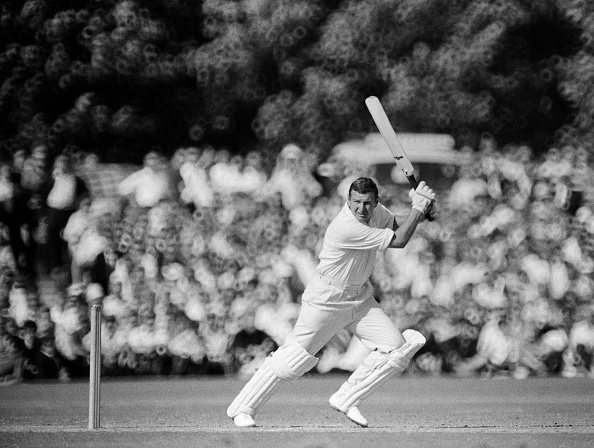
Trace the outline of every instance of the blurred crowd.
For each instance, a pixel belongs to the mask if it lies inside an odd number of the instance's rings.
[[[91,344],[90,309],[100,303],[103,317],[101,327],[102,374],[107,375],[251,375],[268,354],[283,343],[297,316],[301,293],[314,272],[325,228],[344,204],[350,182],[362,175],[376,177],[375,167],[331,157],[322,164],[291,143],[280,150],[275,166],[266,171],[261,155],[255,151],[240,155],[208,146],[181,148],[169,159],[154,151],[145,155],[143,166],[102,163],[94,153],[65,152],[52,158],[43,144],[17,152],[0,166],[0,384],[46,378],[67,379],[88,376]],[[439,192],[441,220],[422,224],[406,248],[380,253],[372,279],[378,300],[400,329],[414,328],[426,335],[428,343],[416,356],[406,374],[527,377],[533,375],[594,376],[592,357],[594,346],[594,200],[589,154],[579,147],[553,148],[537,159],[526,146],[499,147],[485,138],[477,149],[462,148],[473,155],[469,164],[442,167],[443,176],[451,180],[448,188]],[[367,349],[345,329],[321,350],[315,372],[352,371],[367,354]],[[380,201],[400,217],[410,209],[407,186],[380,181]]]

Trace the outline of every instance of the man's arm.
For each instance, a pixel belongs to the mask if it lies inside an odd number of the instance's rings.
[[[435,220],[439,215],[435,201],[435,194],[423,181],[419,185],[416,190],[412,190],[409,194],[412,200],[412,209],[401,225],[397,224],[396,218],[393,224],[394,235],[388,247],[393,248],[404,248],[411,238],[420,222],[424,221],[426,212],[431,206],[430,214]]]
[[[404,248],[410,240],[416,229],[418,224],[424,220],[424,215],[417,210],[411,209],[409,215],[405,217],[401,225],[397,224],[395,218],[393,227],[394,235],[388,247],[391,248]]]

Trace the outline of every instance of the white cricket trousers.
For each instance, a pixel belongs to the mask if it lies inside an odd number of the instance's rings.
[[[402,346],[405,342],[399,330],[373,297],[373,289],[369,281],[360,287],[344,286],[317,275],[308,285],[302,297],[302,303],[300,312],[293,330],[287,337],[285,344],[298,343],[310,354],[315,355],[336,333],[345,328],[354,333],[369,350],[388,353]]]

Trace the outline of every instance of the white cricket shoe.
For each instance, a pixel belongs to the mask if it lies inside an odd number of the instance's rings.
[[[240,413],[233,418],[233,421],[235,425],[242,428],[250,427],[254,427],[257,425],[256,424],[252,416],[246,413]]]
[[[338,403],[338,395],[340,395],[340,391],[330,397],[329,402],[330,406],[335,410],[345,414],[347,418],[358,425],[362,427],[368,427],[368,422],[366,418],[362,415],[357,406],[354,406],[349,409],[345,411],[341,409]]]

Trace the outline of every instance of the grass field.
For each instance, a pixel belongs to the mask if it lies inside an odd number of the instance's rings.
[[[257,415],[258,428],[243,429],[235,428],[225,414],[226,407],[244,383],[239,379],[192,377],[178,379],[104,378],[101,388],[101,429],[88,430],[88,382],[22,384],[0,389],[0,447],[156,447],[182,448],[187,447],[250,447],[326,448],[439,447],[515,448],[566,447],[594,447],[594,381],[588,379],[534,378],[523,380],[505,379],[397,378],[392,379],[360,407],[370,422],[370,428],[359,428],[327,405],[327,398],[346,377],[340,375],[308,376],[284,384]]]

